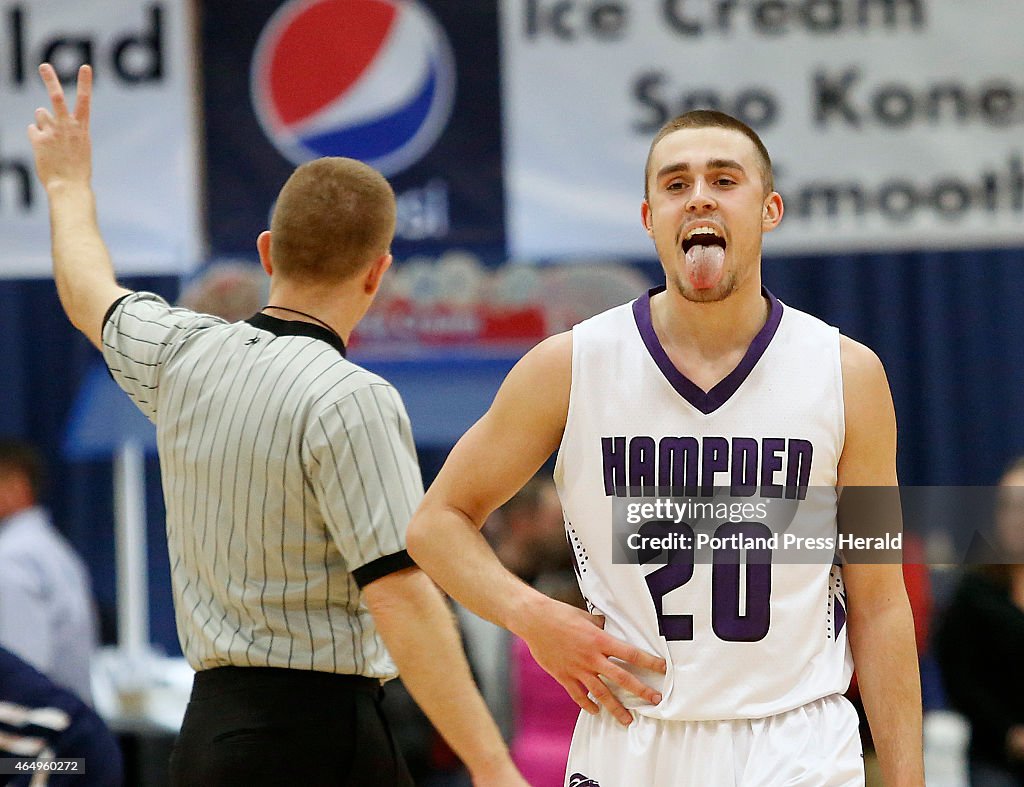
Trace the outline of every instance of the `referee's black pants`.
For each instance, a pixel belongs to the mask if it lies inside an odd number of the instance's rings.
[[[378,680],[362,677],[290,669],[223,667],[197,672],[181,731],[171,756],[170,773],[173,787],[277,787],[281,785],[375,787],[410,787],[414,784],[379,707],[382,694]]]

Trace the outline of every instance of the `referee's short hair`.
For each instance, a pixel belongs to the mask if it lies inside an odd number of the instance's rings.
[[[271,255],[276,271],[286,278],[335,283],[351,277],[388,251],[394,234],[396,221],[396,200],[391,186],[380,173],[362,162],[342,157],[325,157],[308,162],[297,168],[284,185],[278,197],[271,220]]]
[[[36,501],[40,500],[45,481],[45,470],[43,461],[39,452],[29,443],[19,439],[7,437],[0,437],[0,475],[20,474],[27,480],[33,497]]]

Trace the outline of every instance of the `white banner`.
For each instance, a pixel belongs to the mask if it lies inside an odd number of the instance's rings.
[[[771,152],[786,211],[782,225],[765,240],[768,254],[926,248],[971,248],[1024,245],[1024,3],[1019,0],[572,0],[501,0],[508,239],[512,255],[532,258],[605,256],[650,257],[655,252],[640,223],[644,162],[650,140],[663,121],[691,108],[717,108],[739,117],[757,129]]]
[[[190,269],[201,254],[196,138],[197,124],[193,69],[192,23],[188,0],[0,0],[0,205],[0,278],[50,276],[48,213],[45,195],[35,175],[31,149],[25,132],[36,107],[50,105],[36,69],[41,60],[53,61],[73,103],[75,73],[82,62],[92,63],[95,80],[91,124],[94,155],[94,179],[100,224],[119,275],[178,273]]]

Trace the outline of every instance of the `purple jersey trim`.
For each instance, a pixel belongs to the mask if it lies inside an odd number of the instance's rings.
[[[765,324],[753,339],[744,356],[734,370],[708,392],[703,391],[676,368],[665,351],[653,327],[651,311],[651,297],[665,290],[665,284],[650,290],[646,295],[639,298],[633,304],[634,317],[642,339],[650,355],[667,380],[680,395],[703,414],[708,415],[726,403],[744,382],[767,349],[781,322],[783,311],[782,304],[766,289],[762,287],[762,293],[769,301],[769,314]]]
[[[846,622],[847,617],[845,607],[839,596],[834,596],[834,639],[838,640],[840,634]]]

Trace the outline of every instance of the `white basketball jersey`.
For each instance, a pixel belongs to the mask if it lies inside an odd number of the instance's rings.
[[[664,695],[658,707],[621,692],[623,702],[645,716],[678,720],[717,720],[771,716],[847,689],[853,671],[845,625],[845,596],[840,569],[832,565],[830,545],[825,553],[761,550],[756,561],[746,549],[715,548],[703,563],[692,551],[648,550],[645,558],[621,549],[622,507],[642,495],[666,495],[666,489],[715,500],[713,488],[725,488],[731,501],[795,507],[809,491],[818,496],[813,516],[794,530],[835,541],[837,467],[844,440],[844,414],[838,331],[809,315],[785,306],[768,293],[770,315],[737,368],[709,392],[702,391],[673,366],[652,327],[650,299],[661,287],[633,302],[595,316],[573,328],[572,381],[567,421],[554,472],[582,592],[595,613],[606,616],[606,632],[668,660],[667,676],[636,672]],[[750,511],[721,517],[713,536],[759,533],[765,528]],[[658,535],[692,533],[685,516],[672,516]]]

